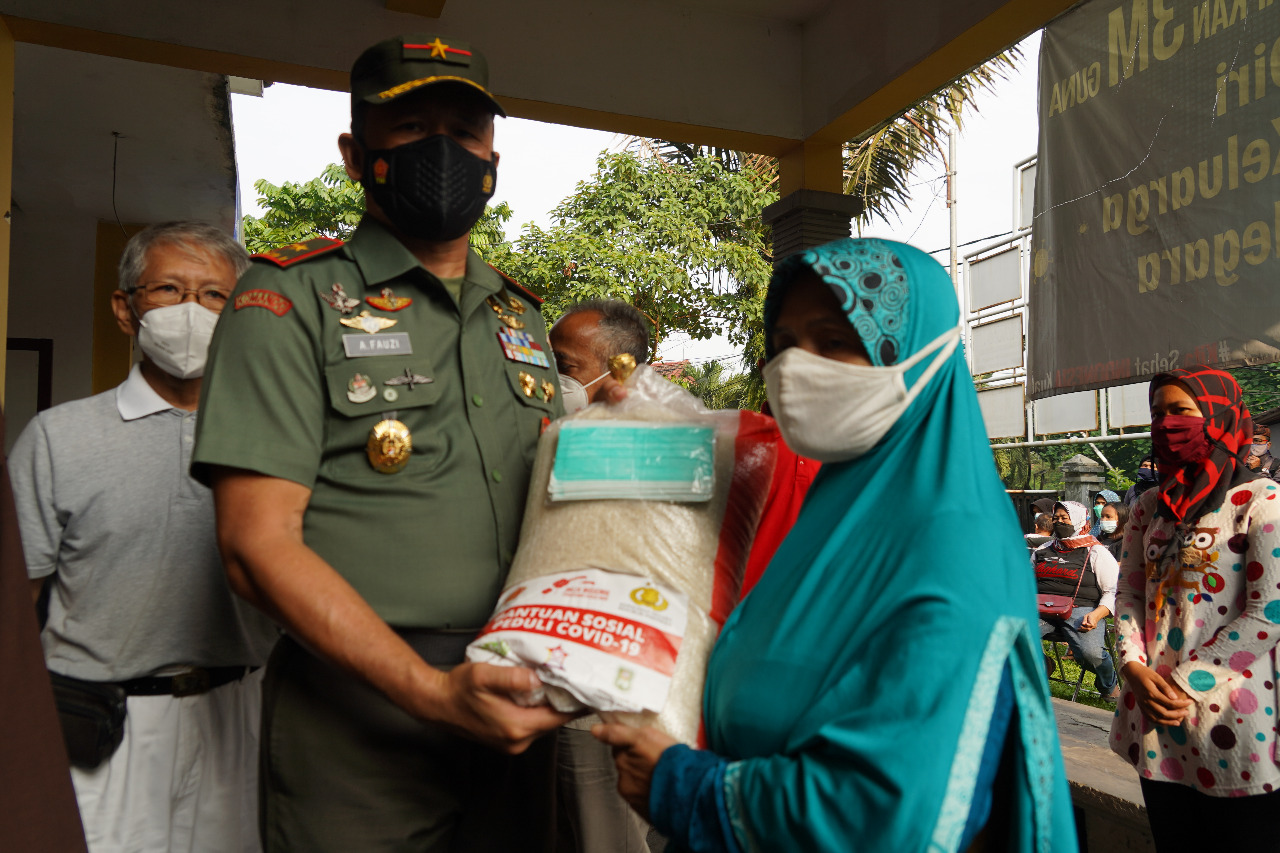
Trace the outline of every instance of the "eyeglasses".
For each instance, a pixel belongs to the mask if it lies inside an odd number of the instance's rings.
[[[220,312],[225,305],[230,295],[230,291],[215,285],[205,285],[195,289],[182,288],[174,284],[163,282],[154,282],[136,288],[130,292],[140,294],[151,304],[162,307],[176,305],[183,301],[188,293],[196,293],[198,303],[211,311]]]

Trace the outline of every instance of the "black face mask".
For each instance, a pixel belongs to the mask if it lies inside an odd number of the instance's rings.
[[[453,240],[467,233],[483,213],[486,203],[493,195],[496,183],[496,159],[485,160],[474,155],[449,136],[441,134],[389,149],[367,150],[361,184],[396,228],[406,235],[434,242]]]
[[[1060,540],[1072,538],[1075,534],[1075,529],[1073,525],[1069,523],[1058,522],[1053,525],[1053,534]]]

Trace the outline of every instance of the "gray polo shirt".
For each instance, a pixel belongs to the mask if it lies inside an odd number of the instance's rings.
[[[196,414],[171,407],[149,386],[136,365],[127,380],[114,390],[42,411],[24,430],[10,454],[9,463],[29,576],[36,578],[53,577],[48,621],[41,638],[50,670],[86,680],[113,681],[150,675],[178,665],[215,666],[263,664],[278,633],[270,620],[234,596],[227,585],[215,541],[212,492],[191,478],[188,472],[194,441]]]

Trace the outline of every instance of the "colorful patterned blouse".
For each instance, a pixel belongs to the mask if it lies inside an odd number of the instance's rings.
[[[1151,542],[1151,522],[1158,490],[1148,490],[1133,508],[1121,555],[1117,612],[1119,663],[1141,662],[1180,686],[1196,702],[1191,715],[1177,728],[1154,726],[1145,720],[1127,684],[1122,691],[1111,731],[1111,749],[1134,764],[1144,778],[1185,784],[1211,796],[1239,796],[1280,790],[1280,770],[1276,763],[1278,687],[1280,683],[1275,650],[1280,638],[1280,499],[1277,484],[1262,478],[1230,489],[1222,506],[1197,521],[1194,538],[1181,549],[1179,567],[1169,578],[1147,578],[1161,547]]]

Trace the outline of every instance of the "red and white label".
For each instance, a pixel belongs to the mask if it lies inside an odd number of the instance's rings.
[[[539,577],[504,593],[493,616],[468,649],[468,660],[535,667],[544,683],[564,688],[581,701],[599,711],[660,711],[666,699],[687,621],[687,597],[637,576],[592,569]]]

